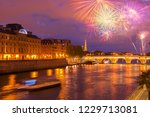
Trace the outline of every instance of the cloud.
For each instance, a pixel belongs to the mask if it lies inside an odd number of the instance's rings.
[[[47,15],[43,14],[33,14],[32,16],[32,20],[36,22],[38,24],[36,25],[44,26],[48,26],[55,23],[59,22],[61,19],[51,17]]]

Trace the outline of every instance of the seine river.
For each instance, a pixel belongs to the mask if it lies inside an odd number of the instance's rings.
[[[149,66],[136,64],[129,64],[131,65],[125,64],[97,64],[93,65],[80,65],[68,66],[65,68],[50,69],[38,71],[20,73],[7,75],[1,75],[0,78],[0,92],[4,92],[4,90],[6,90],[10,89],[18,83],[19,83],[25,80],[32,79],[42,80],[51,79],[59,79],[61,82],[61,87],[57,87],[53,88],[30,92],[26,91],[15,92],[4,95],[0,95],[0,99],[3,100],[56,100],[54,99],[61,100],[117,100],[126,99],[134,90],[137,86],[137,82],[139,74],[143,71],[147,69],[148,69]]]

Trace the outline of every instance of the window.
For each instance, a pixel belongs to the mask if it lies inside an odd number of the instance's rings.
[[[3,54],[4,51],[4,48],[2,46],[1,50]]]

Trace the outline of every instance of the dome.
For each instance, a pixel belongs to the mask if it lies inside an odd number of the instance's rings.
[[[25,29],[21,29],[20,28],[19,33],[24,34],[28,34],[28,33]]]

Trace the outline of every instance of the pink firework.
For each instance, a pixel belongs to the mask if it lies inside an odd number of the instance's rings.
[[[129,2],[125,2],[123,6],[120,10],[120,14],[124,16],[125,20],[127,20],[130,25],[140,23],[141,22],[143,17],[144,17],[144,13],[143,6],[140,4],[134,1],[130,2],[132,1],[127,1]]]

